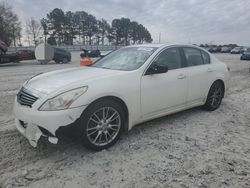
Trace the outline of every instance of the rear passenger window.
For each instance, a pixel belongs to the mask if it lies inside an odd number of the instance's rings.
[[[210,64],[210,58],[209,54],[201,50],[201,52],[204,64]]]
[[[186,57],[187,63],[188,66],[192,66],[201,65],[203,64],[203,58],[200,50],[195,48],[185,47],[187,48],[183,48],[185,57]]]

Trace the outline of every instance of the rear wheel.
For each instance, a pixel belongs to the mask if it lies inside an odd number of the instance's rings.
[[[222,101],[224,94],[224,87],[222,82],[220,81],[215,81],[210,88],[205,105],[204,106],[207,110],[212,111],[218,109]]]
[[[82,133],[81,136],[84,145],[89,148],[97,151],[108,148],[117,142],[120,136],[124,126],[125,118],[123,110],[121,106],[117,103],[111,100],[103,100],[95,103],[88,107],[82,116],[82,119],[80,128]]]
[[[67,58],[63,58],[62,61],[63,64],[65,64],[69,62]]]

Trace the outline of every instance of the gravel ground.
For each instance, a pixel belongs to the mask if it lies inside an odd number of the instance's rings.
[[[110,149],[99,152],[93,152],[86,149],[78,142],[71,140],[66,140],[55,145],[51,144],[44,140],[39,141],[38,148],[32,148],[25,139],[15,130],[12,110],[14,97],[21,85],[25,80],[38,73],[75,66],[79,66],[79,53],[75,51],[72,55],[72,64],[59,64],[39,65],[32,61],[0,66],[0,166],[0,188],[5,187],[42,187],[127,187],[199,187],[203,188],[226,187],[250,187],[250,135],[250,75],[248,71],[250,67],[250,61],[239,61],[239,55],[221,54],[216,54],[217,58],[225,62],[231,69],[231,86],[220,108],[212,113],[196,108],[154,120],[137,126],[124,136]]]

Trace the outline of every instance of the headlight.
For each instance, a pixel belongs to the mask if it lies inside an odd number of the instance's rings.
[[[44,111],[54,111],[59,110],[68,109],[74,101],[84,93],[87,91],[88,87],[86,86],[84,87],[83,87],[75,89],[62,93],[59,95],[53,98],[47,100],[39,109],[39,110]]]

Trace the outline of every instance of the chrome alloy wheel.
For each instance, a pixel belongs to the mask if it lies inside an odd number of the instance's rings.
[[[87,124],[87,137],[89,141],[93,144],[97,146],[103,146],[108,144],[114,140],[118,134],[120,130],[121,126],[121,117],[119,113],[114,108],[110,107],[102,107],[93,113],[90,117]]]

